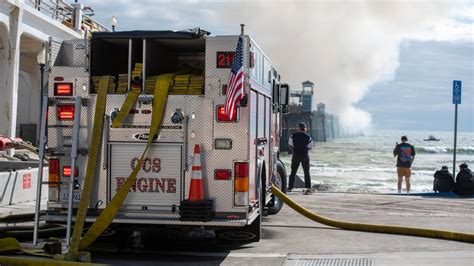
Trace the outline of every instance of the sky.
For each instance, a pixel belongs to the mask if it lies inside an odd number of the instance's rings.
[[[402,45],[400,56],[400,65],[393,80],[374,84],[367,95],[355,105],[371,114],[373,127],[378,128],[400,130],[411,128],[418,130],[450,131],[454,130],[454,113],[455,107],[452,101],[452,80],[462,80],[462,96],[461,103],[458,107],[458,131],[474,132],[474,97],[473,88],[474,84],[473,49],[472,43],[426,42],[413,41]],[[381,99],[395,99],[388,104]]]
[[[314,103],[325,102],[327,111],[338,114],[345,132],[355,132],[379,129],[452,131],[454,122],[454,107],[452,103],[452,80],[462,80],[462,102],[459,106],[458,130],[474,132],[474,1],[451,0],[441,1],[376,1],[338,0],[334,1],[256,0],[219,1],[179,0],[87,0],[82,2],[95,10],[94,19],[108,26],[112,15],[119,21],[116,30],[176,30],[193,28],[198,26],[209,31],[214,35],[235,35],[240,33],[240,23],[244,23],[246,34],[251,35],[270,58],[284,80],[294,89],[300,89],[303,81],[309,80],[315,83]]]

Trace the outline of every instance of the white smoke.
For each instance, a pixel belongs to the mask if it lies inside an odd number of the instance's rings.
[[[92,2],[104,6],[123,5],[122,15],[129,18],[130,25],[140,21],[140,28],[163,29],[163,23],[173,24],[175,29],[185,28],[200,25],[214,33],[239,34],[239,23],[246,24],[245,32],[253,37],[270,58],[282,76],[294,89],[300,89],[303,81],[309,80],[315,83],[315,91],[314,104],[321,102],[325,103],[328,111],[339,115],[344,128],[353,132],[367,129],[371,123],[370,113],[353,106],[365,96],[373,84],[393,79],[399,64],[400,44],[405,40],[472,41],[474,13],[473,5],[463,1],[311,1],[286,0],[272,1],[268,0],[231,2],[227,1],[171,1],[143,0],[138,17],[124,9],[128,4],[133,10],[141,6],[121,1],[101,0]],[[391,99],[379,99],[384,102]],[[145,22],[142,17],[148,18]]]
[[[294,89],[300,89],[303,81],[309,80],[315,83],[314,105],[319,102],[325,103],[328,111],[338,115],[346,131],[361,131],[370,127],[371,117],[369,113],[353,106],[366,95],[370,87],[377,82],[392,80],[399,65],[399,54],[401,41],[409,39],[426,40],[467,39],[472,38],[472,25],[465,25],[449,19],[455,9],[461,6],[462,2],[403,2],[389,1],[385,2],[361,1],[328,2],[290,1],[256,1],[233,4],[233,13],[219,11],[215,14],[226,14],[218,17],[217,21],[222,21],[247,24],[246,32],[252,35],[273,61],[284,80],[289,82]],[[453,29],[453,25],[464,25],[464,27]],[[384,102],[391,99],[379,99]]]

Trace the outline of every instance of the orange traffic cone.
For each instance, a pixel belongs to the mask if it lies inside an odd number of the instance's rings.
[[[196,144],[194,148],[194,154],[192,170],[192,175],[191,179],[190,190],[188,198],[189,201],[203,201],[204,199],[203,193],[202,176],[201,162],[200,153],[200,145]]]

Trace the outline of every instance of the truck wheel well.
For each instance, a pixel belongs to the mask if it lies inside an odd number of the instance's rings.
[[[286,174],[286,170],[283,163],[281,161],[277,161],[276,164],[276,172],[274,178],[276,178],[271,181],[275,183],[272,185],[274,185],[281,189],[282,192],[286,194],[287,178]],[[283,205],[283,203],[281,199],[280,199],[275,195],[273,195],[270,203],[268,207],[268,214],[277,214],[281,209]]]

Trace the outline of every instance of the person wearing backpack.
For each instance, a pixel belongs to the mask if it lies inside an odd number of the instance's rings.
[[[446,166],[442,166],[440,170],[438,170],[434,173],[433,190],[433,191],[438,192],[449,192],[454,188],[454,184],[455,184],[453,176],[449,171],[448,167]]]
[[[410,191],[410,178],[412,173],[411,170],[411,166],[415,158],[415,150],[414,146],[408,143],[408,139],[406,136],[402,136],[401,139],[402,143],[396,143],[396,146],[393,152],[394,157],[397,157],[397,165],[396,163],[397,171],[398,181],[397,185],[398,193],[401,193],[403,177],[405,177],[406,188],[406,192],[409,193]]]

